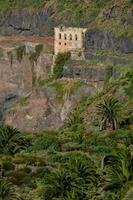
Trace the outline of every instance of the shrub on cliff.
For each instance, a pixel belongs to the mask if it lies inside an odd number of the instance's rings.
[[[61,78],[63,73],[63,67],[65,64],[70,58],[70,52],[65,52],[63,53],[58,53],[58,55],[57,55],[55,60],[53,72],[55,79]]]

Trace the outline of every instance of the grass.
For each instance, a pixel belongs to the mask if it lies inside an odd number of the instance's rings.
[[[23,107],[24,106],[28,103],[29,96],[22,96],[18,98],[16,104]]]

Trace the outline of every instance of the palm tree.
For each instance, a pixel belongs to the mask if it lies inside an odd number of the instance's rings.
[[[122,151],[124,152],[118,153],[118,154],[114,156],[115,155],[105,157],[104,161],[105,169],[105,173],[106,173],[105,177],[106,183],[106,187],[104,188],[109,189],[113,188],[116,189],[118,187],[120,187],[125,183],[131,180],[132,180],[133,176],[133,159],[129,151],[127,150]]]
[[[66,165],[70,171],[75,172],[78,176],[79,177],[83,179],[86,185],[91,183],[92,185],[92,183],[96,184],[97,182],[97,178],[99,177],[97,177],[95,164],[91,159],[84,155],[80,155],[76,156],[76,155],[70,159],[71,160],[67,162]]]
[[[45,176],[44,187],[43,198],[46,200],[50,200],[58,198],[59,199],[67,199],[68,196],[70,196],[69,192],[72,191],[74,191],[74,195],[76,192],[76,195],[80,197],[83,195],[84,191],[84,184],[83,180],[79,177],[78,178],[77,174],[66,169],[60,167],[60,168],[52,172],[46,177]]]
[[[119,109],[119,104],[118,100],[114,97],[109,97],[102,103],[98,104],[98,114],[102,117],[101,124],[101,128],[102,130],[107,128],[107,124],[110,124],[111,125],[113,130],[117,129],[118,127],[118,122],[117,118]]]
[[[0,179],[0,200],[19,200],[20,199],[18,194],[16,193],[14,188],[11,183],[8,182],[2,179]]]
[[[82,124],[83,122],[83,117],[82,117],[75,111],[71,113],[70,114],[69,116],[64,123],[64,127],[66,128],[67,127],[68,128],[74,126],[78,124]]]
[[[26,140],[22,137],[22,133],[21,133],[16,129],[6,125],[2,125],[1,127],[0,125],[0,153],[11,154],[13,154],[19,151],[19,150],[24,148],[27,144],[26,145]]]

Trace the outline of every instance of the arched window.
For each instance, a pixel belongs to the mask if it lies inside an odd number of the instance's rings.
[[[78,37],[76,33],[75,36],[75,40],[78,40]]]
[[[70,34],[70,40],[72,40],[72,34]]]
[[[61,33],[59,33],[59,39],[61,39]]]
[[[64,39],[67,40],[67,34],[64,34]]]

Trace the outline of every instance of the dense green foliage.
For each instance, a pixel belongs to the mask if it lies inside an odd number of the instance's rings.
[[[90,200],[122,200],[132,196],[133,178],[133,116],[132,112],[133,108],[133,99],[131,94],[132,90],[132,70],[116,80],[109,82],[108,87],[104,88],[104,90],[93,96],[85,97],[81,100],[60,129],[56,131],[44,131],[36,134],[34,133],[22,133],[8,126],[0,126],[0,163],[1,167],[0,174],[0,192],[2,196],[2,200],[7,199],[15,199],[21,197],[22,200]],[[56,80],[58,84],[62,81],[70,88],[72,84],[72,91],[75,90],[76,85],[66,80]],[[107,125],[105,130],[101,130],[98,123],[101,123],[102,119],[109,122],[109,126]],[[114,131],[110,124],[116,118],[119,125]],[[62,93],[62,89],[59,87],[57,92]],[[25,103],[25,99],[21,102]]]
[[[0,153],[10,154],[14,154],[23,149],[24,149],[27,144],[27,143],[23,137],[22,136],[20,132],[16,129],[12,129],[11,127],[7,126],[1,126],[0,131]]]
[[[63,53],[58,53],[58,55],[56,56],[54,65],[53,70],[54,77],[55,79],[60,78],[62,77],[63,69],[63,67],[68,60],[69,60],[70,56],[70,52],[67,52]]]
[[[101,127],[102,129],[106,129],[107,127],[107,123],[110,124],[111,124],[113,130],[116,130],[114,129],[118,128],[118,122],[117,117],[119,109],[119,107],[118,100],[116,98],[112,97],[108,97],[103,103],[98,104],[99,116],[100,114],[102,118],[101,121]]]
[[[13,200],[19,200],[20,199],[18,194],[15,192],[14,188],[11,183],[5,181],[1,179],[0,180],[0,199],[3,200],[10,200],[8,199]]]

